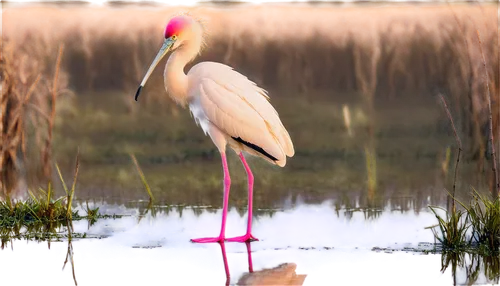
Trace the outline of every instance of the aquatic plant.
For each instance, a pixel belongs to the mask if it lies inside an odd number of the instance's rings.
[[[459,209],[455,209],[449,214],[447,218],[444,218],[439,215],[436,210],[438,209],[443,210],[436,207],[430,207],[431,211],[435,215],[438,222],[440,233],[437,232],[434,228],[430,228],[433,234],[435,239],[441,243],[445,249],[452,249],[456,251],[462,251],[471,245],[471,238],[467,236],[470,226],[469,217],[467,216],[464,217],[464,211]]]
[[[489,130],[487,138],[490,147],[494,185],[491,191],[493,195],[493,200],[479,193],[473,188],[472,199],[467,206],[456,200],[455,194],[457,174],[462,148],[462,143],[458,134],[451,114],[443,95],[439,94],[440,98],[451,124],[457,144],[458,151],[453,182],[453,193],[447,192],[452,201],[452,206],[451,210],[440,208],[446,212],[446,219],[443,218],[435,212],[437,207],[429,207],[437,218],[440,233],[437,232],[434,227],[431,228],[435,236],[443,245],[443,249],[460,250],[464,250],[464,247],[476,247],[479,253],[486,255],[498,254],[500,243],[500,189],[498,176],[494,142],[492,112],[492,101],[489,87],[490,83],[487,66],[479,30],[476,29],[476,36],[478,41],[479,53],[481,57],[478,61],[481,62],[485,73],[484,90],[485,96],[484,96],[487,107],[488,123]],[[471,236],[469,242],[466,237],[467,231],[471,226]],[[455,200],[462,206],[464,210],[456,210]],[[475,244],[471,243],[474,239]],[[458,20],[455,14],[455,19]]]
[[[111,216],[107,215],[103,215],[99,213],[99,208],[90,208],[87,201],[85,210],[86,216],[79,215],[78,211],[73,211],[72,207],[75,193],[79,170],[79,151],[76,157],[75,166],[71,188],[68,187],[57,164],[55,166],[59,176],[60,182],[65,192],[65,195],[55,199],[53,185],[50,181],[46,189],[40,188],[35,192],[29,190],[29,198],[26,200],[12,200],[9,196],[4,200],[0,200],[0,236],[3,242],[10,237],[14,236],[28,238],[33,233],[47,239],[58,237],[55,230],[62,225],[66,226],[75,220],[87,219],[91,226],[98,218],[117,217],[121,217],[116,215]],[[137,168],[138,173],[146,187],[148,193],[150,197],[150,208],[154,199],[148,184],[135,158],[135,156],[131,155]],[[24,234],[20,236],[21,228],[25,230]]]
[[[12,227],[16,225],[20,225],[24,226],[37,223],[48,224],[63,221],[70,221],[74,218],[81,218],[78,213],[72,211],[72,206],[78,174],[79,166],[79,156],[77,153],[72,188],[68,189],[63,177],[57,164],[56,165],[60,180],[66,195],[56,199],[53,198],[54,191],[53,186],[49,181],[46,191],[40,187],[36,193],[29,191],[29,197],[26,201],[18,200],[13,200],[9,197],[4,200],[0,200],[0,228],[5,227]]]
[[[448,211],[444,208],[432,206],[429,207],[438,220],[438,225],[430,227],[435,237],[443,246],[444,251],[470,251],[488,256],[494,255],[498,255],[500,250],[500,198],[496,196],[493,200],[487,195],[481,194],[473,188],[471,201],[467,205],[457,201],[463,209],[458,210],[454,209]],[[445,217],[438,214],[437,209],[444,211]],[[439,226],[439,232],[435,229]]]
[[[492,250],[500,250],[500,196],[497,196],[493,201],[486,195],[482,195],[471,186],[472,190],[471,194],[473,198],[471,205],[466,209],[471,223],[471,230],[472,236],[477,243],[481,243],[487,245]]]

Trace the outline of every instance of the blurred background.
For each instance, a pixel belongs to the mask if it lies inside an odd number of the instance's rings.
[[[338,208],[344,207],[374,210],[390,205],[392,209],[418,211],[430,204],[443,205],[446,201],[445,188],[451,189],[457,148],[452,129],[439,95],[445,97],[463,145],[457,188],[459,198],[468,196],[471,185],[486,192],[493,186],[488,137],[488,91],[491,96],[494,134],[499,139],[499,65],[496,3],[490,2],[350,2],[320,1],[255,4],[263,1],[167,1],[98,1],[93,2],[73,1],[45,2],[2,2],[2,53],[1,57],[2,97],[0,103],[0,164],[3,195],[23,195],[27,187],[37,187],[57,178],[53,163],[58,162],[64,176],[71,180],[77,149],[80,153],[80,171],[76,195],[78,199],[122,203],[147,198],[129,154],[135,154],[158,200],[163,204],[220,205],[222,198],[222,174],[218,152],[211,141],[196,125],[191,115],[169,99],[163,86],[163,60],[144,89],[139,103],[133,99],[136,89],[163,40],[163,30],[169,19],[181,12],[188,12],[204,21],[207,31],[207,47],[193,63],[210,60],[230,65],[269,92],[271,99],[295,145],[296,155],[282,168],[271,166],[262,160],[249,159],[256,178],[255,205],[262,209],[283,207],[300,202],[318,202],[333,198]],[[234,187],[229,203],[241,209],[246,206],[246,176],[233,152],[228,156]]]

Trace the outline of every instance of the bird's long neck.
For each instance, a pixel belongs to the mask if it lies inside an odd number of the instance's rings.
[[[167,62],[164,73],[164,82],[166,90],[172,99],[184,107],[190,100],[188,93],[188,78],[184,71],[186,64],[193,60],[200,50],[201,42],[194,41],[184,43],[171,54]]]

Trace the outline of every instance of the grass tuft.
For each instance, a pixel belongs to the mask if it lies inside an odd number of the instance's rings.
[[[121,216],[112,216],[99,214],[99,208],[90,208],[87,202],[84,216],[79,215],[78,211],[73,211],[72,207],[78,175],[79,165],[79,154],[77,152],[75,168],[71,189],[69,189],[63,178],[62,174],[57,164],[55,165],[64,190],[66,194],[56,199],[53,198],[54,191],[52,183],[48,183],[47,189],[40,188],[35,192],[29,191],[29,197],[25,201],[13,200],[8,197],[4,200],[0,200],[0,237],[3,248],[7,241],[13,238],[43,240],[58,239],[62,237],[56,230],[62,226],[71,227],[72,221],[86,219],[92,224],[99,218],[116,218]]]
[[[491,199],[486,195],[481,194],[473,188],[472,198],[468,206],[458,201],[463,209],[448,211],[442,207],[430,206],[429,207],[438,220],[438,224],[430,227],[436,239],[442,244],[444,252],[449,251],[464,251],[476,253],[487,256],[498,255],[500,246],[500,198]],[[446,214],[444,218],[438,214],[437,209],[443,210]],[[439,226],[439,231],[435,230]]]
[[[435,239],[439,241],[443,246],[446,249],[462,250],[470,246],[471,239],[467,239],[467,232],[470,226],[468,216],[464,216],[464,210],[455,210],[447,217],[449,218],[444,218],[439,215],[436,210],[444,211],[443,209],[436,207],[430,207],[432,212],[438,221],[438,225],[441,235],[438,234],[434,228],[430,228],[433,234]]]
[[[500,251],[500,196],[497,196],[494,200],[490,200],[486,195],[481,195],[473,186],[471,195],[474,199],[468,213],[470,218],[473,236],[477,242],[481,242],[489,247],[490,249]]]

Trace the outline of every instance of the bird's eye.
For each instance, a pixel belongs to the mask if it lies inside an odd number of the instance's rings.
[[[170,38],[175,41],[176,39],[177,41],[177,36],[175,35],[174,35]]]

